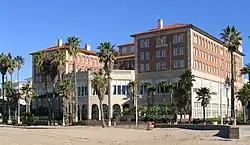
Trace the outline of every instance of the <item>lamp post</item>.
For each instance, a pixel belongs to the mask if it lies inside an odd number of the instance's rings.
[[[139,96],[136,96],[135,103],[135,109],[136,113],[135,111],[136,115],[136,120],[135,118],[136,123],[136,127],[138,127],[138,98],[142,98],[140,94]]]

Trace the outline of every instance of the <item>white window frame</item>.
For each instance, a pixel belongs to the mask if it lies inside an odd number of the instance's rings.
[[[145,52],[145,59],[150,59],[150,52]]]
[[[144,72],[145,70],[145,64],[140,64],[140,70],[139,68],[140,72]]]
[[[140,52],[140,60],[144,60],[145,59],[144,56],[145,58],[145,53],[144,52]]]
[[[156,70],[160,70],[161,69],[161,65],[160,62],[157,62],[156,65]]]
[[[150,63],[148,63],[145,65],[145,69],[147,70],[144,71],[150,71]]]

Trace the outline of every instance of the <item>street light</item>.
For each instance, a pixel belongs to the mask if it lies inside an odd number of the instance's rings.
[[[136,127],[138,127],[138,98],[142,98],[142,95],[137,96],[139,95],[137,95],[135,99],[135,104],[136,110],[135,108],[136,114],[136,120],[135,118],[136,123]]]

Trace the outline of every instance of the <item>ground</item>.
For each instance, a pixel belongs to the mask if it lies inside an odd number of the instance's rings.
[[[210,145],[208,144],[217,145],[243,145],[250,144],[250,138],[246,137],[240,140],[227,140],[212,136],[218,132],[216,131],[196,131],[177,129],[155,129],[152,131],[130,129],[112,128],[107,128],[103,129],[99,127],[69,127],[65,128],[61,127],[54,129],[28,129],[14,128],[2,126],[0,129],[0,144],[3,145],[175,145],[179,144],[184,145],[193,145],[197,144],[202,145]]]

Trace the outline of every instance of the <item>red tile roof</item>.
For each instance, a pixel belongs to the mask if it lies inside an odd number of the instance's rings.
[[[123,59],[135,57],[135,55],[133,54],[129,55],[125,55],[117,56],[117,59]]]
[[[147,31],[143,32],[136,33],[131,35],[133,37],[139,35],[147,34],[156,32],[168,30],[175,29],[183,28],[192,26],[192,24],[174,24],[166,26],[161,29],[151,29]]]
[[[31,53],[31,55],[35,54],[41,51],[50,52],[48,51],[53,51],[59,49],[67,49],[67,47],[64,43],[63,45],[58,47],[59,46],[54,46],[47,48],[46,48],[42,50],[41,50]],[[91,50],[86,50],[86,48],[80,48],[80,51],[87,54],[94,55],[96,54],[96,52]]]
[[[120,47],[133,45],[136,44],[134,42],[130,42],[128,43],[119,45],[116,47]]]

